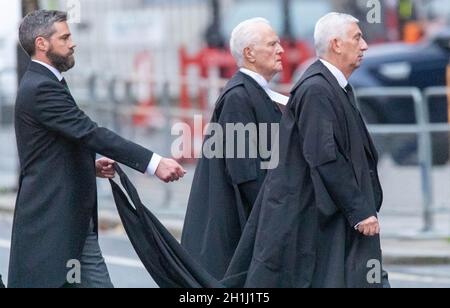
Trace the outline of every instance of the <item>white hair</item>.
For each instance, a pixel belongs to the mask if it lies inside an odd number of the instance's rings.
[[[260,34],[257,29],[256,25],[265,24],[270,26],[270,22],[266,19],[258,17],[259,18],[255,18],[249,19],[239,24],[232,32],[230,42],[230,46],[231,52],[237,63],[238,67],[242,67],[244,64],[244,57],[243,53],[246,48],[252,45],[257,43],[261,39]]]
[[[315,27],[315,31],[314,35],[315,45],[317,56],[321,57],[326,56],[329,50],[331,41],[337,38],[344,39],[351,24],[356,23],[360,23],[358,19],[350,15],[346,14],[333,12],[326,15],[321,18],[317,23]]]

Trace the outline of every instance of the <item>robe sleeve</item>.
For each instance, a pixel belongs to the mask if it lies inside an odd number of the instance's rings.
[[[335,132],[337,121],[336,115],[332,107],[333,101],[325,94],[327,89],[323,89],[319,86],[307,90],[303,99],[302,109],[300,112],[298,127],[302,137],[303,147],[303,153],[306,160],[313,173],[318,175],[318,177],[336,205],[343,213],[351,226],[354,227],[363,220],[376,215],[375,210],[371,210],[369,205],[359,187],[356,178],[350,158],[346,156],[335,137]]]
[[[219,123],[222,127],[224,131],[224,150],[226,170],[233,185],[239,185],[257,180],[258,176],[258,133],[255,115],[250,104],[248,95],[242,91],[236,91],[228,94],[225,98],[224,106],[221,115],[219,119]],[[245,132],[245,138],[240,137],[236,131]]]

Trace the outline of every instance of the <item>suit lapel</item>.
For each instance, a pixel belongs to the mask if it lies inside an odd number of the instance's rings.
[[[28,70],[35,72],[50,78],[51,79],[60,83],[60,82],[56,76],[50,70],[44,66],[38,63],[31,61],[28,67]]]
[[[28,70],[42,75],[47,77],[61,85],[70,97],[75,105],[76,105],[75,99],[72,95],[67,83],[65,85],[60,81],[58,79],[49,69],[42,65],[38,63],[31,61],[28,67]]]
[[[360,120],[367,138],[370,144],[366,145],[366,142],[362,142],[368,153],[371,158],[375,161],[377,161],[377,156],[376,149],[374,145],[370,134],[368,131],[364,121],[359,110],[356,106],[356,104],[352,104],[344,91],[339,84],[336,79],[326,67],[319,61],[323,68],[322,73],[333,88],[333,89],[338,95],[339,99],[342,103],[344,109],[347,113],[354,112],[359,121]],[[349,103],[343,103],[347,101]],[[350,108],[348,107],[350,104]],[[356,96],[355,101],[356,103]]]

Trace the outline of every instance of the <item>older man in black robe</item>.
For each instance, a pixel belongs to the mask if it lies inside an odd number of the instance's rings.
[[[268,84],[273,77],[282,70],[281,58],[283,51],[278,37],[267,21],[260,17],[245,21],[236,27],[231,36],[231,49],[240,69],[226,86],[216,104],[211,123],[218,125],[224,133],[223,144],[224,157],[204,156],[198,164],[191,191],[182,239],[182,244],[194,258],[210,272],[218,280],[223,277],[236,248],[247,220],[265,177],[271,161],[271,136],[277,132],[283,109],[289,98],[270,90]],[[243,127],[250,130],[235,139],[234,131],[227,129],[231,126],[236,128]],[[216,131],[205,139],[205,145],[210,144],[212,139],[218,137]],[[266,134],[262,133],[263,126],[267,127]],[[236,147],[231,151],[227,151],[230,145]],[[245,155],[239,156],[240,151],[245,151]],[[257,155],[251,156],[252,148]]]
[[[382,203],[382,191],[377,172],[377,152],[356,105],[353,92],[348,80],[353,71],[358,68],[368,47],[359,28],[357,19],[345,14],[331,13],[322,18],[317,24],[315,34],[316,49],[320,59],[310,67],[294,88],[280,127],[280,166],[268,174],[227,274],[227,286],[263,287],[377,287],[388,286],[387,275],[383,272],[379,233],[380,229],[377,215]]]

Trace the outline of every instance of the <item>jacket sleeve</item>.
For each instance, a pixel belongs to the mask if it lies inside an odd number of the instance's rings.
[[[71,96],[64,87],[56,82],[50,81],[40,84],[37,89],[36,98],[36,103],[34,107],[34,112],[37,119],[45,128],[58,134],[74,142],[77,142],[87,147],[94,152],[110,158],[128,166],[144,174],[154,153],[138,145],[119,136],[108,129],[100,127],[87,116],[84,112],[80,110]]]
[[[358,185],[352,163],[338,144],[335,137],[335,124],[337,120],[329,98],[325,93],[327,91],[318,87],[307,90],[303,102],[298,124],[303,144],[303,153],[306,160],[311,169],[312,174],[316,174],[333,201],[344,214],[351,226],[354,227],[363,220],[376,215],[376,211],[369,208],[369,204],[366,200]]]

